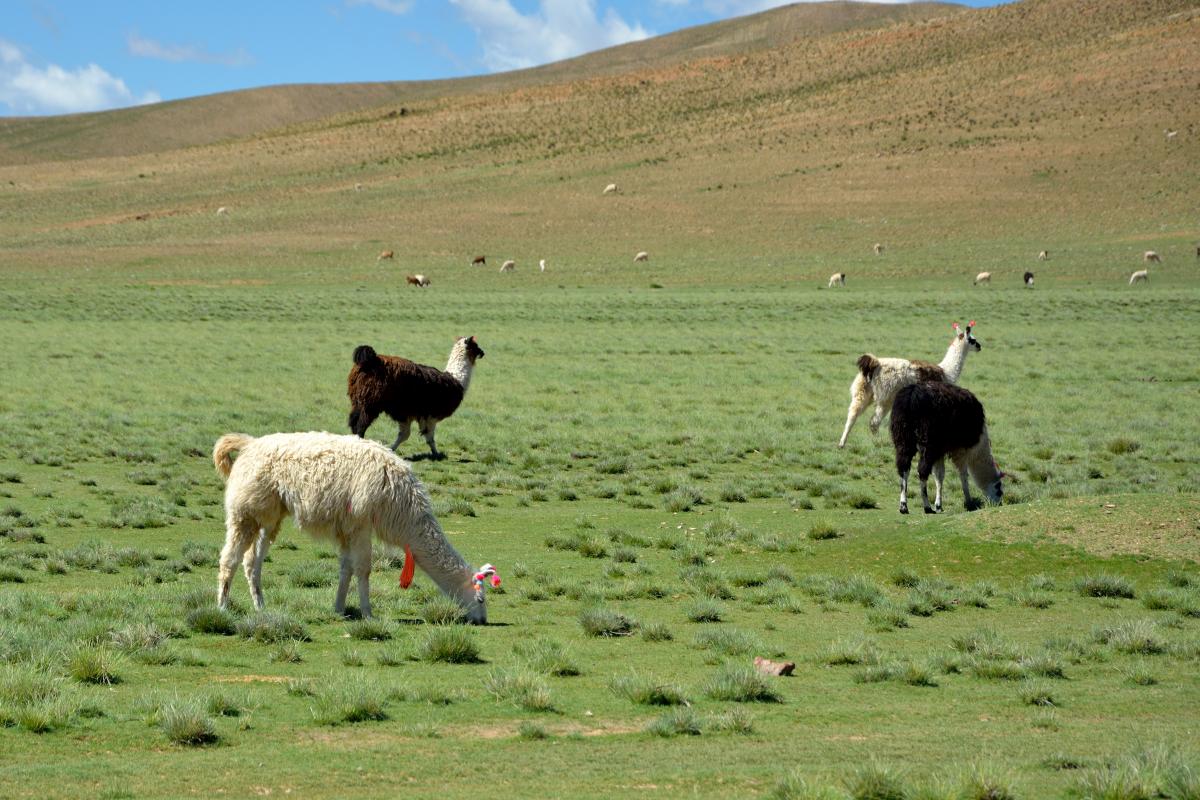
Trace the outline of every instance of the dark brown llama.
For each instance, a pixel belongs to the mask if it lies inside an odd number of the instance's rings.
[[[999,470],[992,456],[983,407],[970,391],[949,383],[924,382],[912,384],[901,389],[897,395],[892,409],[891,430],[897,469],[901,485],[899,513],[908,514],[907,495],[908,476],[914,455],[919,454],[918,470],[924,511],[930,514],[941,512],[945,457],[949,456],[959,471],[967,510],[973,510],[979,506],[970,494],[967,472],[992,503],[1001,502],[1003,473]],[[935,480],[936,497],[932,508],[928,499],[927,480],[932,472]]]
[[[348,394],[352,404],[348,422],[351,432],[361,437],[380,414],[387,414],[399,424],[399,433],[392,446],[393,451],[408,438],[413,421],[417,422],[434,458],[442,458],[435,445],[434,430],[438,422],[452,415],[460,404],[469,385],[475,361],[485,354],[472,336],[459,338],[455,343],[444,371],[395,356],[379,355],[371,346],[363,345],[356,348],[353,355],[354,364],[348,376]]]

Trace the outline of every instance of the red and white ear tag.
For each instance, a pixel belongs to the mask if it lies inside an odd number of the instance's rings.
[[[479,571],[475,573],[472,580],[476,591],[476,601],[480,603],[484,602],[484,591],[485,583],[490,583],[492,587],[499,587],[501,583],[501,579],[497,571],[493,565],[489,564],[484,564]]]

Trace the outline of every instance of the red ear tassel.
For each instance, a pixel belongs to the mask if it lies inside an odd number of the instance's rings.
[[[414,576],[415,564],[415,560],[410,549],[406,544],[404,551],[405,559],[399,580],[400,587],[406,589],[411,585]]]
[[[957,331],[959,329],[959,325],[957,322],[953,322],[952,325],[952,329]]]
[[[973,320],[969,322],[967,327],[969,328],[973,328],[976,324],[977,323]]]

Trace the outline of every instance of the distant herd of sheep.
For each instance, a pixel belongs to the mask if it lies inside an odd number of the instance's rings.
[[[461,606],[466,622],[486,624],[485,586],[499,584],[499,576],[489,563],[473,569],[449,542],[433,512],[430,497],[409,463],[395,454],[416,423],[434,458],[441,458],[433,436],[437,424],[455,413],[468,389],[475,363],[485,355],[474,336],[456,339],[445,370],[378,353],[367,344],[354,349],[348,380],[350,436],[319,432],[274,434],[257,438],[238,433],[225,434],[216,441],[212,460],[225,481],[226,540],[219,561],[218,605],[227,609],[232,576],[241,561],[256,609],[264,608],[261,580],[262,565],[285,517],[312,535],[338,544],[340,572],[334,607],[344,614],[350,578],[356,578],[361,615],[371,616],[369,589],[373,538],[405,551],[401,586],[410,584],[415,566],[420,566],[443,592]],[[971,478],[992,504],[1001,502],[1003,476],[992,455],[983,406],[971,392],[957,385],[969,351],[981,351],[972,320],[964,327],[953,323],[953,336],[941,363],[863,354],[850,387],[850,404],[838,448],[843,448],[857,418],[870,404],[875,406],[868,426],[874,434],[888,415],[900,488],[899,513],[908,514],[908,476],[916,456],[924,512],[941,512],[946,457],[959,471],[966,508],[977,508],[968,484]],[[400,425],[391,449],[364,437],[369,427],[382,414]],[[406,275],[409,285],[429,287],[427,275]],[[832,274],[827,287],[846,287],[846,273]],[[1145,265],[1163,263],[1155,250],[1142,254]],[[1148,280],[1148,268],[1132,274],[1130,284]],[[974,285],[989,284],[992,274],[980,272]],[[933,475],[936,497],[929,499],[926,481]],[[505,260],[499,271],[512,272],[515,260]],[[394,251],[384,250],[377,260],[394,260]],[[649,253],[640,250],[633,260],[647,262]],[[470,264],[486,266],[486,256],[478,255]],[[1033,272],[1025,271],[1024,285],[1033,286]],[[619,193],[617,184],[609,184],[603,194]],[[884,245],[875,243],[872,252],[881,257]],[[1037,260],[1046,261],[1050,254],[1043,249]]]

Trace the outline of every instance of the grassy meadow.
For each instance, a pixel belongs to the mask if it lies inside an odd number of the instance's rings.
[[[555,72],[404,95],[404,116],[389,105],[169,150],[170,129],[138,130],[128,113],[0,127],[0,797],[426,796],[485,791],[500,797],[1133,798],[1200,796],[1200,490],[1197,237],[1196,11],[1185,2],[1030,0],[1001,8],[863,29],[682,62],[677,51],[586,79]],[[346,430],[345,379],[356,344],[442,367],[455,337],[471,333],[485,350],[461,409],[437,429],[444,461],[429,461],[416,434],[404,445],[451,539],[471,562],[500,568],[486,627],[464,628],[425,577],[401,591],[398,555],[377,550],[372,621],[333,616],[336,555],[287,524],[263,571],[267,612],[255,615],[239,577],[230,614],[215,611],[216,556],[223,539],[222,487],[209,453],[225,431]],[[845,450],[836,449],[860,353],[941,360],[955,322],[974,320],[983,351],[969,355],[962,380],[985,404],[995,456],[1008,475],[1003,505],[965,513],[956,480],[948,480],[944,514],[900,516],[891,442],[860,419]],[[1164,255],[1147,284],[1126,285],[1148,248]],[[791,678],[753,673],[754,656],[797,663]],[[390,444],[395,425],[381,418],[368,435]],[[402,284],[414,272],[432,277],[428,290]],[[83,129],[96,137],[76,154],[69,143]],[[825,290],[829,273],[845,271],[845,289]],[[978,270],[993,272],[992,286],[971,287]]]

